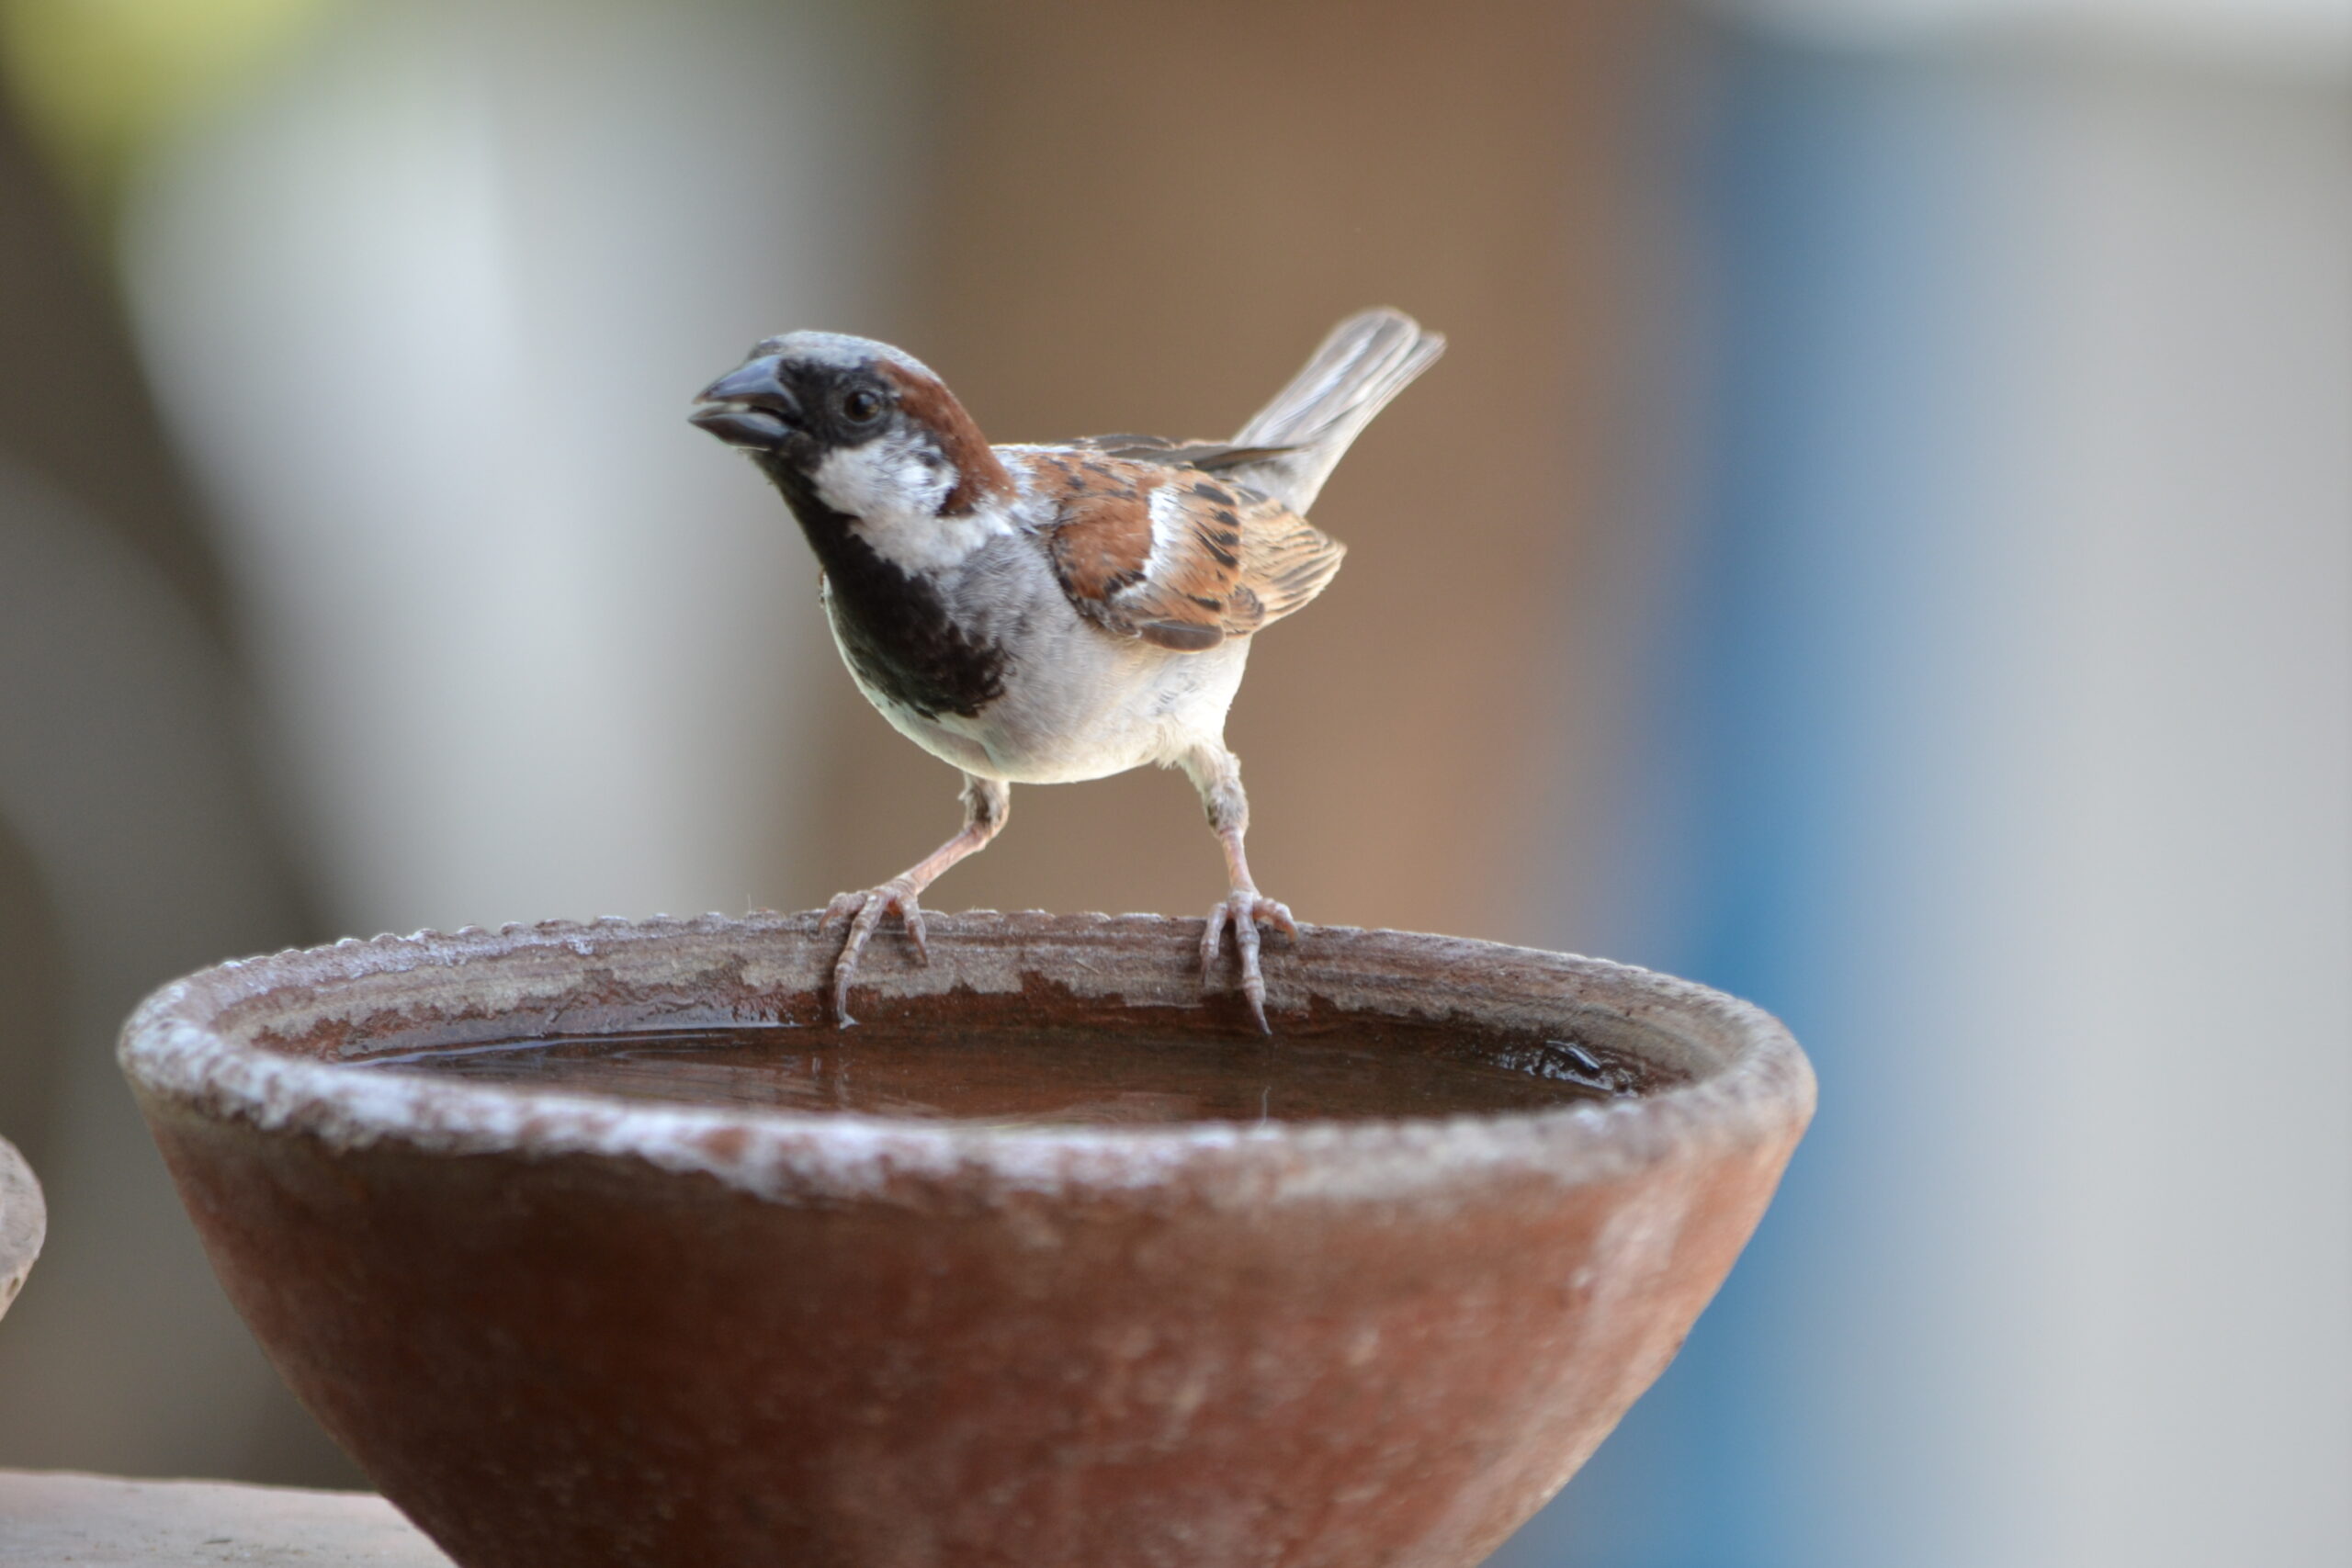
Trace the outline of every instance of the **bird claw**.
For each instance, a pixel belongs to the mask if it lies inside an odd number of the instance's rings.
[[[1246,889],[1237,890],[1209,912],[1202,942],[1203,990],[1213,987],[1225,931],[1231,928],[1240,968],[1240,987],[1261,1032],[1272,1033],[1264,1009],[1265,985],[1260,964],[1261,942],[1259,922],[1265,922],[1286,933],[1295,944],[1298,938],[1298,926],[1286,906]]]
[[[846,1028],[856,1022],[848,1010],[848,998],[859,959],[866,943],[887,914],[899,913],[914,945],[919,962],[928,965],[930,959],[924,919],[914,886],[903,878],[897,878],[870,890],[835,895],[820,917],[818,929],[821,934],[837,918],[848,922],[847,936],[833,969],[833,1003],[838,1025]]]

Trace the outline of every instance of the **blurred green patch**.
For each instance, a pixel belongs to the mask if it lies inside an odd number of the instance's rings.
[[[10,99],[70,188],[94,214],[107,213],[142,153],[189,120],[248,88],[293,49],[315,22],[341,0],[0,0],[0,61]]]

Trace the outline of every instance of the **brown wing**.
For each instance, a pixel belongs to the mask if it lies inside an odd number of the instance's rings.
[[[1230,637],[1245,636],[1304,605],[1323,589],[1339,569],[1345,547],[1278,503],[1196,469],[1105,456],[1080,448],[1023,453],[1035,491],[1057,507],[1049,543],[1058,581],[1080,612],[1108,631],[1182,651],[1204,651]]]

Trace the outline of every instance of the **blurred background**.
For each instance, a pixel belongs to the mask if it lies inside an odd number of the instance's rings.
[[[954,827],[956,782],[857,699],[822,632],[806,550],[753,470],[684,423],[687,398],[763,333],[815,324],[899,341],[940,368],[995,438],[1230,432],[1348,310],[1393,302],[1452,335],[1450,355],[1374,426],[1317,509],[1353,552],[1330,594],[1264,639],[1228,735],[1250,769],[1260,879],[1312,920],[1429,929],[1599,953],[1692,974],[1784,1015],[1818,1064],[1823,1110],[1755,1244],[1668,1374],[1503,1565],[2342,1564],[2352,1556],[2352,15],[2345,0],[1511,0],[1475,7],[1354,0],[0,0],[0,1123],[48,1182],[51,1248],[0,1335],[0,1464],[358,1485],[221,1303],[110,1061],[112,1031],[145,989],[216,958],[344,934],[560,917],[806,907],[900,868]],[[1012,831],[940,887],[935,907],[1205,909],[1223,883],[1185,783],[1158,774],[1021,793]]]

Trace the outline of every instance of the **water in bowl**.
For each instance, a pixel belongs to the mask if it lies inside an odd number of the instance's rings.
[[[1237,1038],[1143,1020],[1117,1028],[904,1028],[869,1022],[849,1032],[785,1025],[570,1035],[414,1049],[358,1058],[365,1069],[658,1102],[983,1122],[1006,1127],[1345,1120],[1523,1111],[1622,1097],[1657,1087],[1638,1059],[1568,1039],[1465,1042],[1457,1028],[1395,1020],[1353,1020],[1306,1034]]]

